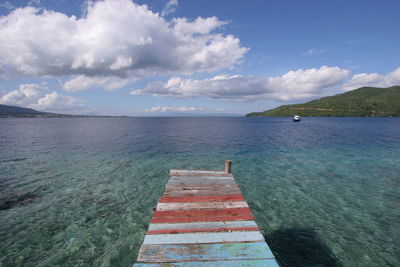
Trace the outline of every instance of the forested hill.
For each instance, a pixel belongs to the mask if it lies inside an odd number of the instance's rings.
[[[53,113],[43,112],[35,110],[34,109],[15,106],[4,105],[0,105],[0,118],[15,117],[31,118],[40,117],[76,117],[73,115],[57,114]]]
[[[365,116],[374,116],[378,117],[393,116],[400,116],[400,85],[387,88],[364,87],[341,94],[326,97],[301,104],[284,105],[274,109],[246,114],[246,116],[291,116],[295,115],[306,116],[354,116],[358,117]]]

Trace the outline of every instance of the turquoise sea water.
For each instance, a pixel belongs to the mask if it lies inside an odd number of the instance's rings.
[[[0,266],[129,266],[134,262],[148,226],[152,211],[164,189],[170,168],[193,168],[222,169],[225,159],[233,160],[233,172],[273,252],[282,266],[400,266],[400,118],[305,118],[299,123],[293,123],[290,118],[67,118],[61,119],[0,119]]]

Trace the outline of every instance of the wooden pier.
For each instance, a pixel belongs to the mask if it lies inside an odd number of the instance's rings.
[[[232,164],[228,160],[224,170],[193,170],[171,169],[170,178],[163,196],[159,201],[154,213],[134,267],[145,266],[233,266],[278,266],[273,254],[264,239],[243,196],[230,171]]]

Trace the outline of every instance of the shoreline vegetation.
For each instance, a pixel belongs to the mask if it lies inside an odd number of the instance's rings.
[[[0,119],[3,118],[87,118],[94,117],[98,118],[119,117],[128,117],[126,116],[117,116],[97,115],[81,115],[63,114],[46,112],[38,111],[34,109],[15,106],[3,105],[0,104]]]
[[[5,105],[0,105],[0,118],[62,118],[69,117],[67,118],[78,117],[88,117],[90,116],[81,115],[77,115],[61,114],[45,112],[38,111],[30,108],[26,108],[22,107]]]
[[[396,117],[400,116],[400,86],[387,87],[389,88],[364,87],[344,93],[326,97],[300,104],[285,105],[272,109],[259,112],[254,112],[244,115],[247,117],[269,117],[292,116],[296,114],[305,117],[309,116],[312,117]]]
[[[364,87],[340,94],[325,97],[300,104],[283,105],[276,108],[259,112],[246,113],[245,117],[289,117],[295,115],[299,115],[305,117],[400,117],[400,86],[387,87],[389,88]],[[130,117],[128,116],[87,115],[82,115],[62,114],[39,111],[29,108],[5,105],[0,105],[0,118],[76,118],[99,117]],[[193,115],[187,117],[203,117],[200,115]],[[231,113],[227,116],[231,117]]]

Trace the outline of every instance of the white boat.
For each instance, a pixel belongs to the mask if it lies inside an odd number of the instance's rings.
[[[298,122],[302,120],[301,119],[299,115],[294,115],[293,120],[294,122]]]

